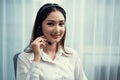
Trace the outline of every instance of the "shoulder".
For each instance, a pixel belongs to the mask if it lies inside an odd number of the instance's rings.
[[[21,52],[18,57],[18,59],[22,60],[23,61],[27,61],[31,60],[31,59],[33,55],[33,53],[31,53]]]
[[[66,54],[69,55],[67,58],[70,62],[74,64],[82,62],[81,61],[80,56],[78,52],[74,49],[69,47],[67,47],[66,46],[65,51],[70,54]]]
[[[76,50],[72,48],[68,47],[65,47],[65,49],[68,53],[72,53],[76,52]]]
[[[74,49],[69,47],[65,47],[65,51],[70,55],[74,57],[78,57],[79,56],[78,52]]]

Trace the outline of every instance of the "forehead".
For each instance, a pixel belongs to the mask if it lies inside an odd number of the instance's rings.
[[[49,20],[53,20],[57,21],[61,20],[59,21],[64,20],[64,16],[60,11],[54,10],[56,11],[52,11],[46,18],[45,21]]]

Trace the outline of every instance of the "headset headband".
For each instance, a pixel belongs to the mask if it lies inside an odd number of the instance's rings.
[[[59,7],[59,5],[55,4],[50,4],[52,5],[48,5],[42,8],[40,12],[41,13],[46,9],[50,7]]]

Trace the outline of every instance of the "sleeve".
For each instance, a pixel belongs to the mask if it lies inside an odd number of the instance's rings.
[[[32,61],[29,63],[23,59],[22,60],[19,56],[18,58],[17,63],[17,77],[16,75],[17,80],[39,80],[40,68],[40,64],[36,62]]]
[[[77,56],[75,64],[75,80],[87,80],[87,78],[83,69],[83,68],[82,64],[78,55]]]

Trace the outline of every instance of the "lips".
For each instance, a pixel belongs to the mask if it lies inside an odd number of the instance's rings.
[[[55,39],[59,38],[60,36],[60,34],[51,34],[51,37]]]

